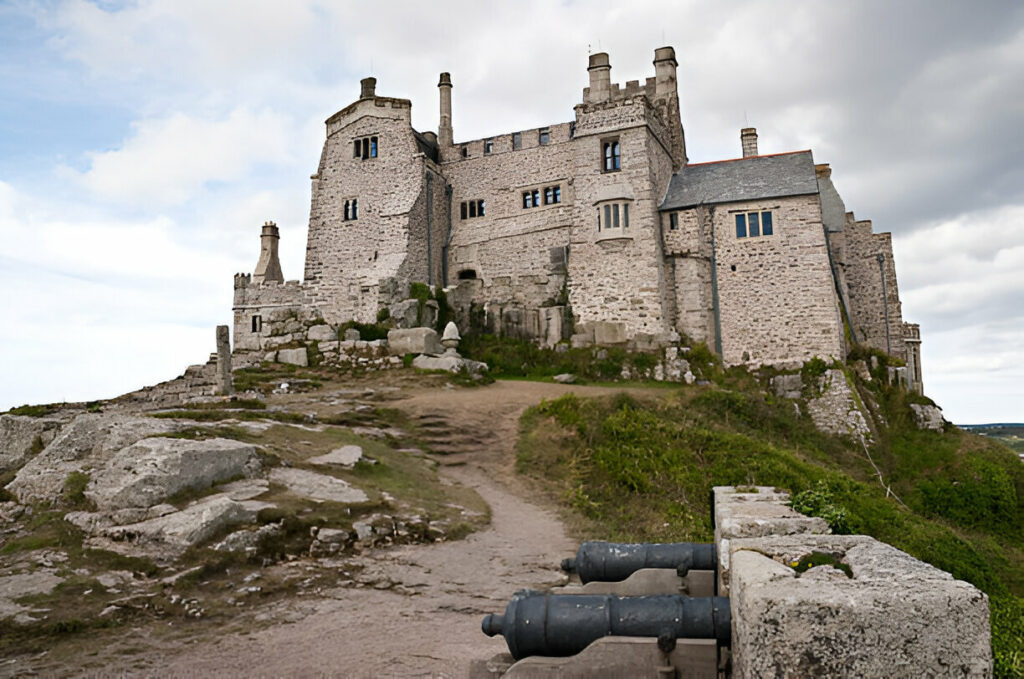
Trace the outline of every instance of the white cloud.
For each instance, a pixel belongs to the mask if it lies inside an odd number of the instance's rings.
[[[259,163],[288,163],[292,158],[289,140],[296,135],[285,116],[271,111],[255,112],[239,107],[221,120],[207,120],[181,113],[154,120],[146,120],[133,124],[133,134],[119,149],[89,153],[90,168],[82,173],[65,167],[64,174],[73,177],[91,192],[104,199],[132,205],[174,205],[186,201],[208,182],[245,179]]]

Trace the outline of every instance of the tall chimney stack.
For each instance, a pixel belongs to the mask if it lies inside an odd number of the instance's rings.
[[[284,280],[278,254],[279,231],[275,223],[268,220],[262,227],[260,256],[252,278],[254,283],[274,282],[283,284]]]
[[[668,46],[656,49],[654,61],[656,80],[656,85],[655,96],[659,97],[677,92],[676,71],[678,65],[673,47]]]
[[[610,61],[607,53],[602,52],[590,55],[588,69],[590,80],[590,84],[584,99],[585,103],[605,101],[610,97],[611,84],[610,79]]]
[[[438,86],[440,91],[440,115],[438,135],[439,145],[442,149],[451,147],[453,143],[452,112],[452,103],[451,96],[452,84],[450,75],[447,71],[440,74],[440,78]]]
[[[742,154],[744,158],[752,157],[759,155],[757,139],[758,137],[756,128],[742,128],[740,133],[741,138]]]

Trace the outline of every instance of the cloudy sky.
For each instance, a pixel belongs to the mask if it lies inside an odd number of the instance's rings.
[[[893,235],[904,318],[922,324],[925,389],[956,423],[1024,420],[1024,4],[1012,1],[716,2],[337,2],[326,0],[162,0],[114,1],[0,0],[0,410],[25,403],[105,398],[177,375],[214,349],[214,325],[231,322],[232,274],[251,270],[258,258],[258,227],[269,218],[281,226],[285,277],[301,278],[311,174],[317,168],[326,118],[358,97],[358,79],[373,74],[381,95],[410,98],[417,130],[437,130],[437,73],[452,72],[455,141],[570,120],[585,84],[588,51],[608,51],[615,83],[653,76],[653,48],[674,45],[690,162],[736,157],[741,126],[757,126],[761,153],[812,148],[816,162],[828,162],[848,208]]]

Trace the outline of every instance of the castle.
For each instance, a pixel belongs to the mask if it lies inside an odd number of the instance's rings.
[[[270,333],[264,319],[298,310],[334,327],[350,320],[372,323],[409,296],[411,282],[447,288],[447,299],[463,323],[475,313],[492,332],[533,339],[549,346],[566,340],[574,345],[666,346],[684,337],[705,342],[729,365],[791,365],[815,356],[844,358],[852,341],[906,361],[908,386],[921,392],[919,326],[903,323],[889,233],[873,234],[871,222],[853,218],[833,185],[828,164],[815,164],[810,150],[759,156],[754,128],[740,131],[742,158],[689,164],[680,112],[674,48],[664,46],[654,52],[654,78],[612,84],[607,53],[589,56],[589,79],[573,121],[458,143],[454,141],[450,74],[440,75],[440,120],[437,134],[412,129],[410,100],[377,96],[375,78],[363,79],[359,99],[328,118],[322,155],[313,180],[304,281],[285,282],[277,256],[278,230],[271,222],[263,226],[261,255],[255,273],[235,276],[234,323],[236,351],[266,349]]]

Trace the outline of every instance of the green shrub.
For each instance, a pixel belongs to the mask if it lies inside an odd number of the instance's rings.
[[[346,330],[354,328],[359,331],[361,340],[368,341],[387,339],[388,332],[390,328],[381,324],[366,324],[353,321],[349,321],[340,326],[339,331],[339,337],[343,337]]]
[[[84,493],[91,479],[90,475],[86,473],[78,471],[72,471],[66,478],[62,488],[61,497],[65,504],[72,506],[82,506],[88,503]]]
[[[808,516],[819,517],[825,520],[833,532],[837,534],[849,534],[848,510],[837,503],[833,494],[827,483],[823,480],[819,480],[814,486],[791,496],[790,505],[793,509]]]

